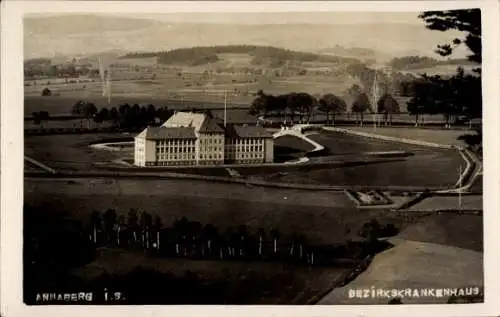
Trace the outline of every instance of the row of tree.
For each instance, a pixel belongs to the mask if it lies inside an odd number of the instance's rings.
[[[173,115],[173,110],[163,107],[157,108],[153,105],[141,106],[137,104],[132,105],[125,103],[118,107],[113,107],[109,109],[104,107],[98,110],[94,103],[79,101],[72,107],[71,113],[77,116],[81,116],[99,123],[107,121],[111,121],[120,128],[134,130],[142,129],[150,125],[157,125],[165,121]]]
[[[89,239],[97,245],[103,246],[125,248],[137,248],[152,251],[159,255],[197,259],[232,260],[275,260],[290,261],[312,265],[319,264],[331,264],[338,258],[348,258],[354,260],[373,251],[366,243],[362,246],[353,244],[330,247],[321,247],[310,244],[304,235],[294,233],[283,237],[278,229],[273,229],[266,233],[265,228],[260,228],[253,234],[246,225],[241,225],[236,228],[229,228],[222,230],[211,224],[204,225],[197,221],[190,221],[185,217],[175,220],[171,227],[165,226],[161,218],[150,214],[144,211],[139,212],[134,209],[130,209],[126,217],[122,215],[118,216],[115,210],[109,209],[102,213],[95,211],[91,214],[88,230]],[[387,231],[375,219],[364,226],[360,234],[365,237],[367,242],[375,243],[377,238],[383,235]]]
[[[307,93],[291,93],[279,95],[269,95],[260,90],[252,103],[249,112],[251,115],[274,116],[281,116],[286,123],[288,116],[292,124],[297,115],[300,122],[309,122],[317,111],[324,113],[326,116],[327,123],[334,123],[336,115],[348,112],[348,106],[345,99],[331,93],[323,95],[318,99]],[[385,93],[378,99],[375,112],[367,94],[363,92],[360,86],[354,85],[346,94],[353,99],[350,109],[352,113],[356,114],[360,124],[363,124],[364,114],[367,112],[383,114],[383,119],[386,124],[392,122],[392,115],[400,111],[399,105],[392,95]]]

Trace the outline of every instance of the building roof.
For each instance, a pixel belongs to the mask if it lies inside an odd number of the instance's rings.
[[[258,126],[241,126],[235,125],[232,127],[234,131],[238,137],[243,138],[272,138],[272,135],[267,131],[263,128]]]
[[[177,112],[160,127],[149,127],[136,136],[152,140],[161,139],[196,139],[198,132],[203,133],[225,133],[226,137],[233,138],[272,138],[272,134],[266,131],[263,127],[255,126],[227,124],[225,128],[223,123],[220,119],[204,114],[188,112]]]
[[[149,140],[177,139],[196,139],[195,131],[193,127],[165,127],[149,127],[145,129],[146,133],[145,138]]]
[[[176,112],[161,126],[170,128],[179,127],[190,127],[194,128],[197,133],[199,131],[205,119],[205,115],[203,114],[188,112]]]
[[[219,120],[215,118],[205,115],[205,117],[201,126],[199,130],[199,132],[206,133],[224,133],[224,130],[223,123]]]

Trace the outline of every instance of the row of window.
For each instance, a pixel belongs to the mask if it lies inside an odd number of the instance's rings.
[[[157,155],[157,161],[174,160],[195,160],[195,155]]]
[[[257,146],[250,145],[252,146],[246,146],[228,147],[227,146],[226,151],[230,151],[245,152],[250,152],[257,151],[262,152],[263,150],[263,146]]]
[[[157,147],[156,150],[157,153],[193,153],[195,152],[195,148],[193,147]]]
[[[195,142],[194,140],[174,139],[169,139],[165,140],[158,140],[156,144],[158,146],[164,146],[168,145],[171,146],[175,145],[186,146],[186,145],[193,146]]]
[[[223,158],[222,154],[200,154],[200,160],[213,160],[211,159],[218,160],[222,160]]]
[[[200,144],[206,145],[211,144],[224,144],[223,139],[200,139]]]
[[[244,158],[242,159],[251,158],[263,158],[264,156],[260,153],[244,153],[246,154],[237,155],[236,158]]]
[[[235,145],[235,144],[246,145],[263,145],[264,141],[263,139],[227,139],[226,142],[226,144]]]
[[[205,146],[207,147],[200,147],[200,151],[223,151],[223,147],[215,146],[214,147],[210,146]]]

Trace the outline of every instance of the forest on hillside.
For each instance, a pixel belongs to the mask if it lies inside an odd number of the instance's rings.
[[[269,46],[241,45],[230,45],[226,46],[213,46],[201,47],[183,48],[159,52],[139,52],[126,54],[120,57],[120,59],[135,58],[150,58],[156,56],[159,64],[184,64],[192,66],[208,64],[219,60],[218,54],[248,54],[252,56],[252,64],[257,65],[262,65],[266,64],[270,67],[282,67],[287,61],[304,62],[321,62],[340,63],[355,64],[362,63],[358,59],[334,56],[321,55],[312,53],[301,52],[280,48]]]
[[[466,59],[455,59],[439,60],[434,58],[423,56],[405,56],[403,57],[398,57],[394,58],[388,63],[390,67],[396,70],[409,70],[414,69],[429,68],[434,67],[440,65],[463,65],[461,66],[470,65],[475,65]]]

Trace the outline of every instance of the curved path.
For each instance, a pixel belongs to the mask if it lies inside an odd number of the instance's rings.
[[[279,131],[273,134],[273,138],[275,139],[282,136],[286,136],[287,135],[296,137],[301,139],[312,145],[315,148],[309,152],[316,152],[320,151],[324,149],[324,146],[316,142],[309,138],[301,132],[301,128],[294,128],[295,126],[291,128],[287,128],[285,127],[283,128]]]
[[[77,178],[86,177],[108,177],[149,178],[153,177],[160,178],[174,178],[207,181],[215,181],[239,183],[250,185],[266,187],[273,187],[292,188],[314,190],[339,190],[360,188],[365,189],[367,188],[381,190],[398,190],[420,192],[429,189],[423,186],[418,187],[412,186],[385,186],[381,187],[367,186],[335,186],[291,184],[249,180],[230,177],[210,177],[199,175],[187,175],[175,173],[152,172],[83,172],[57,171],[38,162],[35,164],[51,174],[28,171],[24,174],[27,178],[32,177],[54,177],[54,173],[59,177],[73,177]],[[280,130],[274,134],[274,138],[285,135],[290,135],[301,138],[315,147],[313,151],[319,151],[325,148],[322,145],[310,139],[302,133],[303,129],[309,127],[320,127],[327,130],[392,141],[428,146],[444,148],[451,148],[459,150],[467,164],[467,166],[457,183],[463,185],[459,188],[451,188],[447,190],[436,192],[445,193],[459,193],[469,188],[481,170],[481,162],[471,152],[449,145],[436,144],[422,141],[405,139],[369,133],[329,127],[323,127],[320,125],[296,125],[295,127]],[[288,164],[298,164],[305,163],[307,160],[298,160]],[[34,161],[34,160],[24,157],[28,161]],[[467,174],[471,174],[467,178]]]

